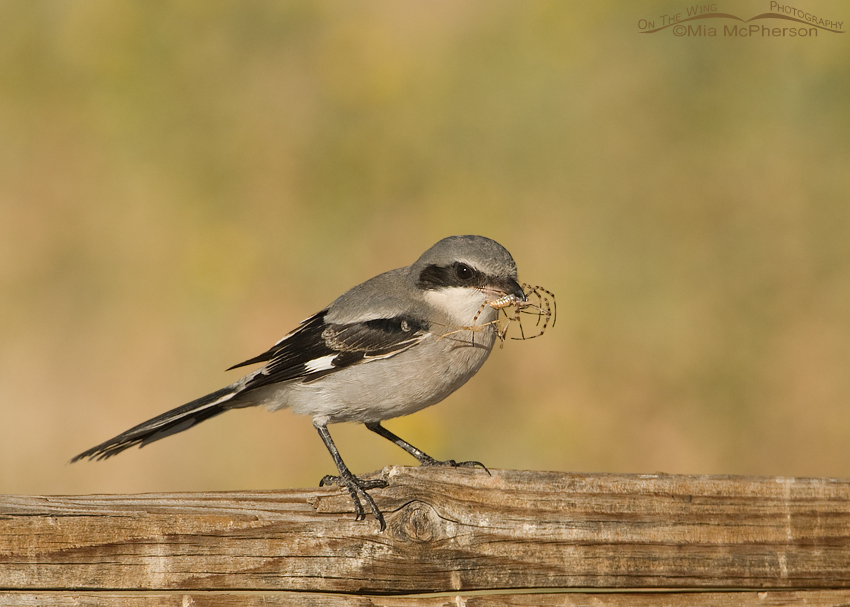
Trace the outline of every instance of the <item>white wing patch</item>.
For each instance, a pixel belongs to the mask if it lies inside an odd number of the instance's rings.
[[[311,373],[333,369],[332,361],[339,355],[335,353],[311,360],[305,364],[305,372]]]

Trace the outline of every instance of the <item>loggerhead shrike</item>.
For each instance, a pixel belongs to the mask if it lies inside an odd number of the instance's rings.
[[[384,530],[384,517],[367,490],[386,486],[386,481],[358,479],[345,465],[329,433],[328,423],[358,422],[407,451],[424,466],[485,467],[478,462],[438,461],[384,428],[381,421],[415,412],[439,402],[467,382],[486,361],[498,336],[494,321],[500,311],[485,304],[507,295],[525,303],[527,297],[517,280],[517,269],[511,254],[498,243],[485,237],[468,235],[447,237],[429,248],[413,265],[385,272],[347,291],[327,307],[307,319],[266,352],[230,368],[265,362],[261,367],[228,386],[140,424],[70,460],[108,458],[136,445],[142,446],[184,430],[231,409],[263,405],[272,411],[289,407],[297,414],[309,415],[338,468],[338,476],[325,476],[319,485],[336,484],[349,490],[358,520],[366,518],[360,499],[364,499]]]

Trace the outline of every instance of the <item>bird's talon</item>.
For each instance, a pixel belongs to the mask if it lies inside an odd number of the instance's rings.
[[[366,520],[366,513],[361,502],[361,498],[365,500],[376,519],[379,523],[381,532],[385,530],[386,524],[383,516],[373,499],[367,492],[367,490],[388,487],[388,482],[382,479],[373,479],[363,480],[351,474],[338,476],[327,475],[320,480],[319,487],[333,484],[343,488],[347,489],[354,504],[356,521]]]

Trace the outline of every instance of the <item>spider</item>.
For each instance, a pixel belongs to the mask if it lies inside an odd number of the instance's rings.
[[[499,324],[501,317],[492,322],[496,324],[497,335],[501,341],[500,348],[504,347],[508,329],[513,322],[518,322],[520,331],[520,337],[514,337],[510,339],[521,340],[536,338],[544,334],[551,319],[553,328],[556,320],[556,302],[554,294],[545,288],[522,283],[522,288],[526,296],[526,301],[522,301],[514,295],[505,295],[497,299],[484,303],[472,321],[474,327],[480,315],[487,306],[503,312],[507,322],[503,325]],[[523,328],[521,314],[530,314],[538,316],[536,324],[539,328],[538,332],[527,337]],[[514,306],[514,313],[510,316],[504,309]],[[543,321],[541,326],[541,317]]]
[[[505,295],[496,299],[485,302],[475,315],[471,326],[462,327],[441,336],[440,338],[463,331],[472,331],[474,340],[474,332],[483,330],[487,325],[494,325],[500,342],[500,348],[504,347],[508,329],[513,322],[518,322],[520,331],[520,337],[511,337],[511,339],[521,340],[530,339],[541,336],[546,330],[551,319],[554,328],[556,315],[556,305],[554,293],[540,286],[532,286],[522,282],[522,288],[527,300],[523,301],[513,295]],[[499,311],[503,314],[507,322],[503,326],[501,315],[492,321],[481,325],[477,324],[478,319],[487,306]],[[535,334],[526,336],[523,328],[521,314],[537,315],[536,325],[540,330]],[[514,306],[514,313],[510,315],[505,309]]]

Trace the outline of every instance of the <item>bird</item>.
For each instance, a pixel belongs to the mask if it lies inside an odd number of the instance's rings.
[[[522,285],[518,282],[516,262],[506,248],[491,239],[473,234],[445,237],[423,253],[412,265],[384,272],[348,290],[329,305],[308,318],[264,352],[229,369],[264,364],[228,386],[159,415],[75,456],[71,461],[107,459],[135,446],[141,447],[185,430],[232,409],[263,406],[272,411],[288,408],[296,414],[310,416],[339,473],[322,478],[319,486],[336,485],[347,490],[353,502],[356,520],[366,519],[364,501],[383,531],[386,527],[385,517],[368,491],[388,485],[382,479],[362,479],[354,475],[344,462],[327,428],[331,423],[356,422],[397,445],[418,460],[421,465],[488,469],[476,461],[437,460],[383,427],[382,421],[407,415],[440,402],[472,378],[488,358],[499,335],[496,325],[499,311],[486,303],[506,296],[528,301]]]

